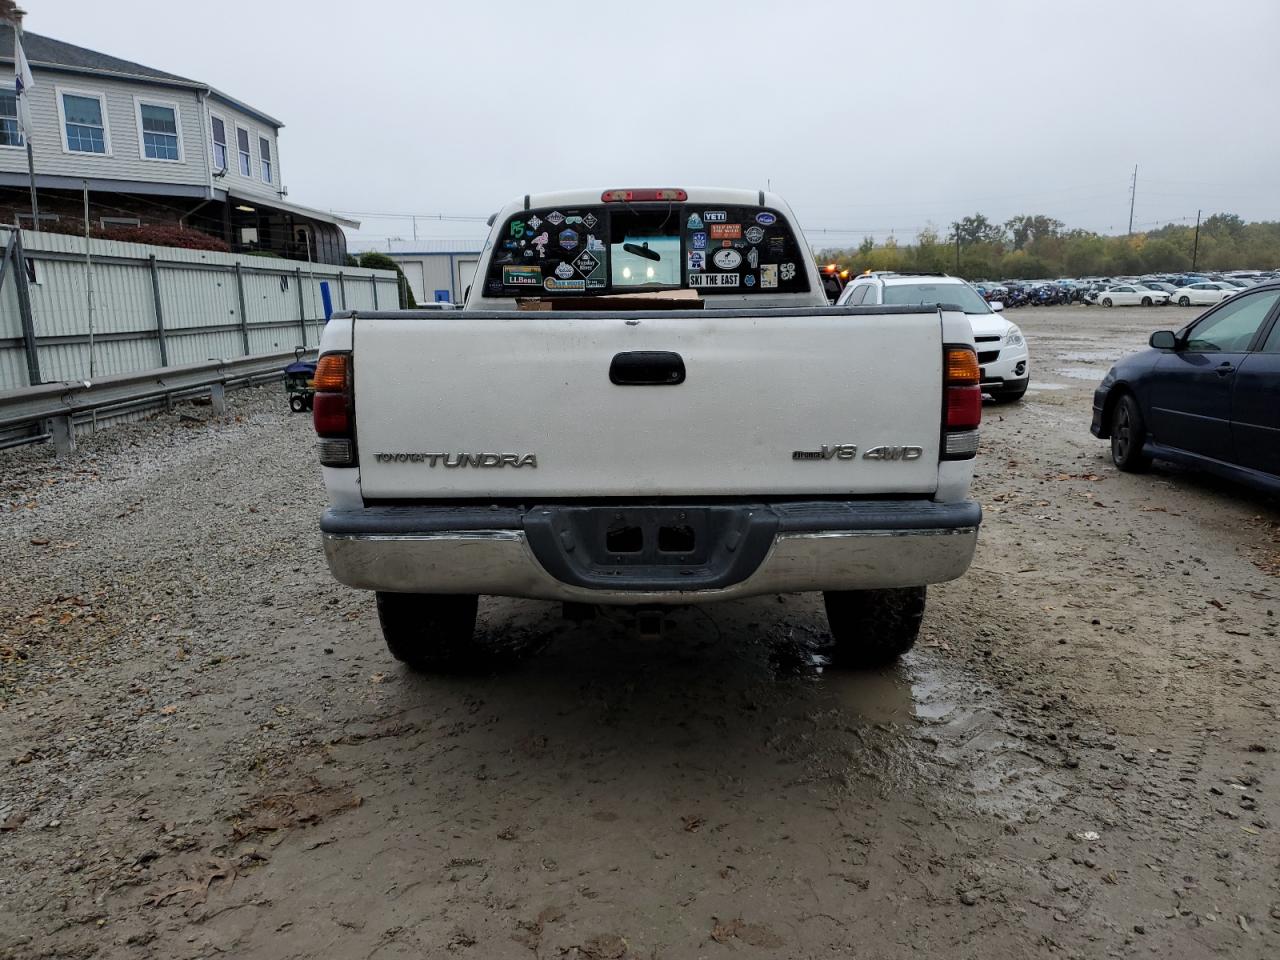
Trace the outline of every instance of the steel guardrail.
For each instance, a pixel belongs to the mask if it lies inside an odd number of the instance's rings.
[[[234,359],[212,360],[204,363],[158,368],[139,372],[102,377],[94,380],[56,381],[0,393],[0,429],[36,424],[51,418],[74,416],[155,398],[264,377],[278,372],[283,377],[283,367],[296,359],[296,352],[258,355]],[[306,353],[313,358],[315,350]]]

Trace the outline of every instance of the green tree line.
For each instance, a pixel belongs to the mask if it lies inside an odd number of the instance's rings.
[[[998,224],[978,213],[954,222],[945,236],[932,226],[920,231],[913,244],[899,244],[892,238],[878,244],[869,236],[856,248],[822,250],[818,256],[819,263],[835,263],[855,274],[868,270],[894,270],[918,272],[945,272],[971,279],[1030,279],[1065,277],[1137,275],[1154,272],[1183,272],[1195,268],[1202,271],[1242,269],[1274,269],[1280,266],[1280,221],[1245,222],[1238,215],[1217,212],[1201,222],[1197,249],[1194,226],[1171,225],[1129,236],[1108,236],[1081,229],[1068,229],[1062,221],[1043,214],[1020,215]]]

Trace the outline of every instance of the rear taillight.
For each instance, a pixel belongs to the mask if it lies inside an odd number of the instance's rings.
[[[314,379],[313,424],[318,437],[318,450],[322,466],[355,466],[354,423],[353,398],[350,353],[327,353],[319,358]]]
[[[974,348],[967,346],[947,346],[944,357],[944,405],[942,459],[968,459],[975,456],[978,446],[978,429],[981,419],[980,369]]]

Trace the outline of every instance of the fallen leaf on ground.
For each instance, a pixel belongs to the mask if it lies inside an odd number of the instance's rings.
[[[313,780],[298,792],[273,794],[252,800],[233,820],[233,835],[237,841],[258,833],[277,831],[297,826],[315,824],[339,812],[361,806],[362,798],[348,790],[336,787],[326,787]]]
[[[191,893],[195,895],[183,910],[205,903],[214,880],[226,879],[228,889],[233,886],[237,873],[235,866],[228,861],[211,858],[204,863],[208,872],[202,877],[192,877],[188,874],[190,882],[150,896],[143,903],[148,906],[160,907],[172,898],[184,893]]]
[[[178,708],[175,704],[171,704],[162,707],[159,712],[164,715],[172,715],[176,713]]]
[[[706,823],[705,818],[694,815],[684,815],[681,818],[685,832],[696,832]]]
[[[717,943],[726,944],[735,938],[749,945],[765,948],[777,948],[783,946],[784,941],[768,927],[762,924],[747,923],[741,918],[723,921],[713,917],[712,937]]]
[[[626,954],[628,947],[627,940],[615,934],[604,934],[594,937],[580,947],[582,954],[590,960],[621,960]]]

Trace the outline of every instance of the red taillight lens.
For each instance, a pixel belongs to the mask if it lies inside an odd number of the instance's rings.
[[[345,394],[329,393],[316,393],[313,400],[313,421],[315,430],[318,436],[326,438],[349,438],[351,430],[348,402]]]
[[[981,422],[982,399],[980,388],[981,369],[974,348],[964,347],[946,347],[944,358],[944,380],[945,400],[942,459],[970,459],[976,454],[978,443],[977,429]]]
[[[947,387],[945,428],[949,431],[975,429],[980,425],[982,404],[980,388],[976,386],[951,386]]]
[[[352,396],[351,355],[347,353],[329,353],[320,357],[314,379],[315,394],[313,398],[313,424],[317,435],[321,438],[320,451],[322,464],[332,466],[354,466],[354,446],[352,442],[354,430]]]

